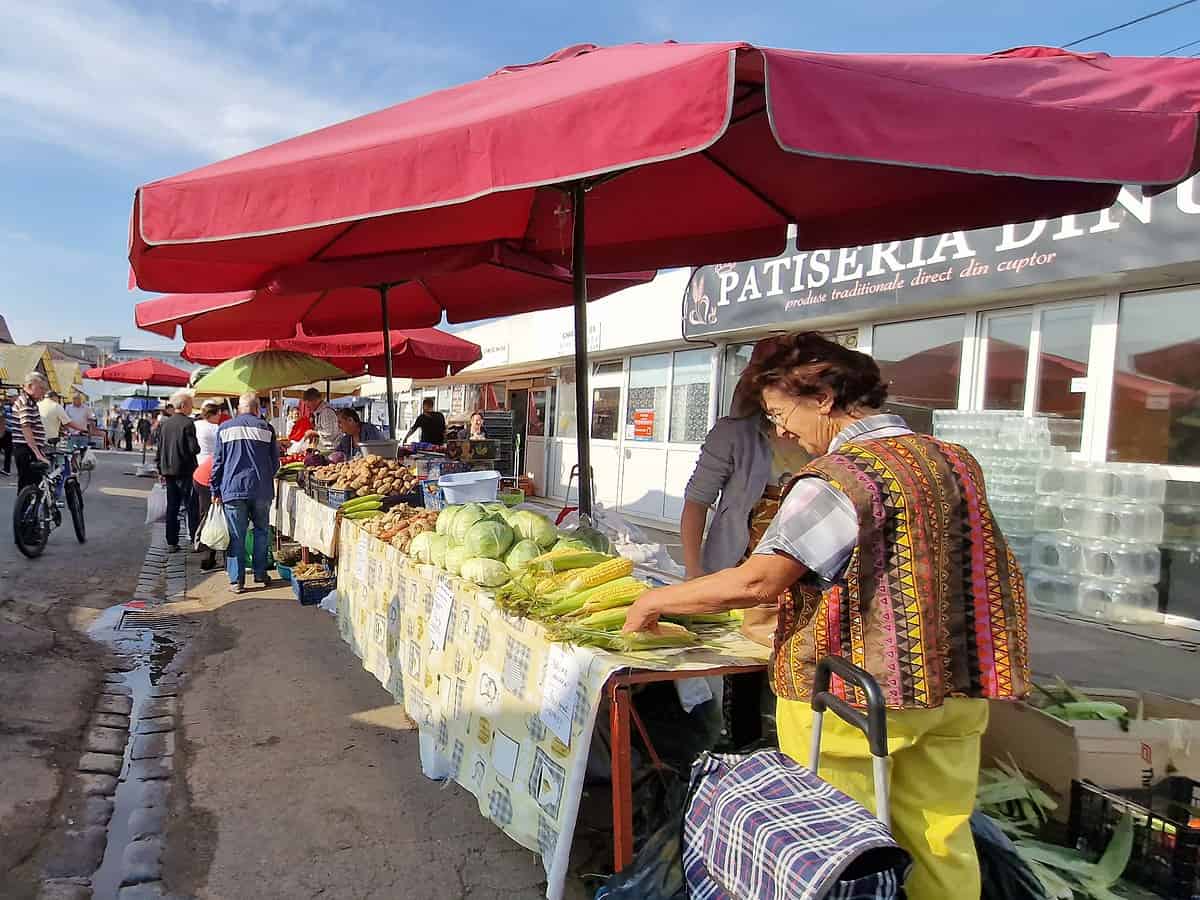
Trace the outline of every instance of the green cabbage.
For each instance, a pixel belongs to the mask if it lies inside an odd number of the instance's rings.
[[[446,535],[450,534],[453,521],[456,516],[462,507],[457,505],[446,506],[439,514],[436,523],[436,533]]]
[[[521,539],[535,541],[540,547],[547,548],[553,546],[558,536],[557,530],[553,524],[543,516],[528,510],[522,510],[511,514],[510,523]]]
[[[471,557],[464,546],[453,546],[447,550],[445,554],[444,565],[445,570],[453,575],[460,575],[462,564]]]
[[[513,530],[501,521],[486,519],[472,525],[465,535],[462,544],[472,556],[493,559],[501,559],[512,544],[514,539]]]
[[[431,543],[436,536],[435,532],[422,532],[412,539],[408,552],[409,556],[423,563],[430,563],[430,548]]]
[[[452,545],[449,536],[435,534],[432,539],[428,544],[429,550],[430,563],[440,568],[445,568],[445,560],[446,554]]]
[[[507,566],[496,560],[485,558],[471,558],[463,562],[461,568],[461,577],[482,587],[499,587],[507,583],[511,579],[511,574]]]
[[[560,532],[561,537],[570,542],[579,542],[588,550],[607,554],[611,553],[611,542],[608,537],[596,529],[587,525],[581,525],[574,528],[565,530]]]
[[[569,549],[583,552],[587,552],[592,549],[582,541],[563,538],[557,541],[551,549],[556,551],[558,550]]]
[[[514,544],[505,558],[505,564],[515,573],[522,569],[531,560],[540,555],[543,551],[535,541],[524,539]]]
[[[503,503],[497,502],[489,502],[482,505],[488,515],[501,515],[508,509]]]
[[[486,516],[486,512],[480,504],[470,503],[460,507],[450,524],[450,534],[456,543],[463,544],[467,531]]]

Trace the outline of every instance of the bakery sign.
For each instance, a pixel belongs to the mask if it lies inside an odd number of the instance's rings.
[[[1152,199],[1125,187],[1111,209],[1059,218],[836,250],[797,250],[794,238],[783,255],[769,259],[700,267],[692,276],[683,305],[683,332],[688,338],[760,326],[790,327],[807,319],[887,309],[912,304],[984,295],[1007,289],[1200,260],[1200,190],[1194,178]]]

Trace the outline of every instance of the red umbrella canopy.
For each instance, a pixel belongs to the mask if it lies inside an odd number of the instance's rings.
[[[302,332],[290,339],[267,339],[240,341],[188,342],[183,351],[184,358],[199,364],[215,365],[233,357],[262,350],[279,349],[300,351],[327,361],[349,373],[366,371],[377,376],[385,372],[383,336],[379,331],[318,337],[309,337]],[[414,378],[436,378],[457,373],[482,357],[479,345],[433,328],[408,330],[394,330],[391,334],[393,369],[396,376]]]
[[[182,369],[153,358],[144,358],[100,367],[96,367],[86,370],[83,377],[91,379],[123,383],[178,387],[188,386],[190,373]]]
[[[801,248],[849,246],[1060,215],[1109,206],[1121,184],[1171,185],[1196,171],[1197,108],[1200,103],[1200,59],[1118,58],[1034,46],[987,55],[854,55],[760,48],[743,43],[681,44],[569,47],[535,64],[503,68],[493,75],[139,188],[133,206],[130,257],[137,285],[148,290],[193,292],[252,289],[289,279],[288,268],[312,269],[383,254],[502,241],[525,254],[565,264],[572,242],[572,202],[562,186],[583,184],[588,189],[586,248],[590,272],[611,272],[771,256],[784,249],[787,223],[797,223]],[[485,304],[491,316],[510,312],[503,298]]]
[[[438,325],[444,312],[451,323],[472,321],[493,316],[565,306],[572,302],[571,271],[493,243],[324,263],[300,264],[272,278],[268,286],[258,291],[167,295],[135,305],[137,327],[173,338],[178,327],[189,342],[222,341],[237,337],[293,339],[299,326],[306,335],[333,335],[382,328],[379,288],[343,285],[391,285],[386,293],[390,325],[407,329]],[[653,272],[588,277],[589,298],[596,299],[653,278]]]

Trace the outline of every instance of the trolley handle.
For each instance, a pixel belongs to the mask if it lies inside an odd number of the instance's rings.
[[[877,682],[868,672],[840,657],[826,656],[817,663],[811,705],[815,713],[822,714],[828,709],[832,709],[841,719],[864,733],[873,756],[884,757],[888,756],[887,741],[886,708],[882,692]],[[831,678],[833,674],[858,687],[866,697],[867,713],[858,711],[848,703],[830,692]]]
[[[886,714],[886,708],[882,692],[877,682],[868,672],[839,657],[827,656],[818,662],[815,673],[811,706],[813,711],[811,752],[809,768],[816,774],[819,769],[823,716],[827,709],[833,710],[842,720],[863,732],[867,739],[871,754],[875,797],[876,815],[889,830],[891,826]],[[867,711],[863,714],[829,691],[833,673],[861,689],[867,700]]]

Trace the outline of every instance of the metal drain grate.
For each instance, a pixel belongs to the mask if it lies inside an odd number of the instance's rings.
[[[181,618],[169,613],[146,610],[127,610],[122,613],[120,622],[116,630],[131,630],[147,628],[159,630],[179,627],[184,624]]]

